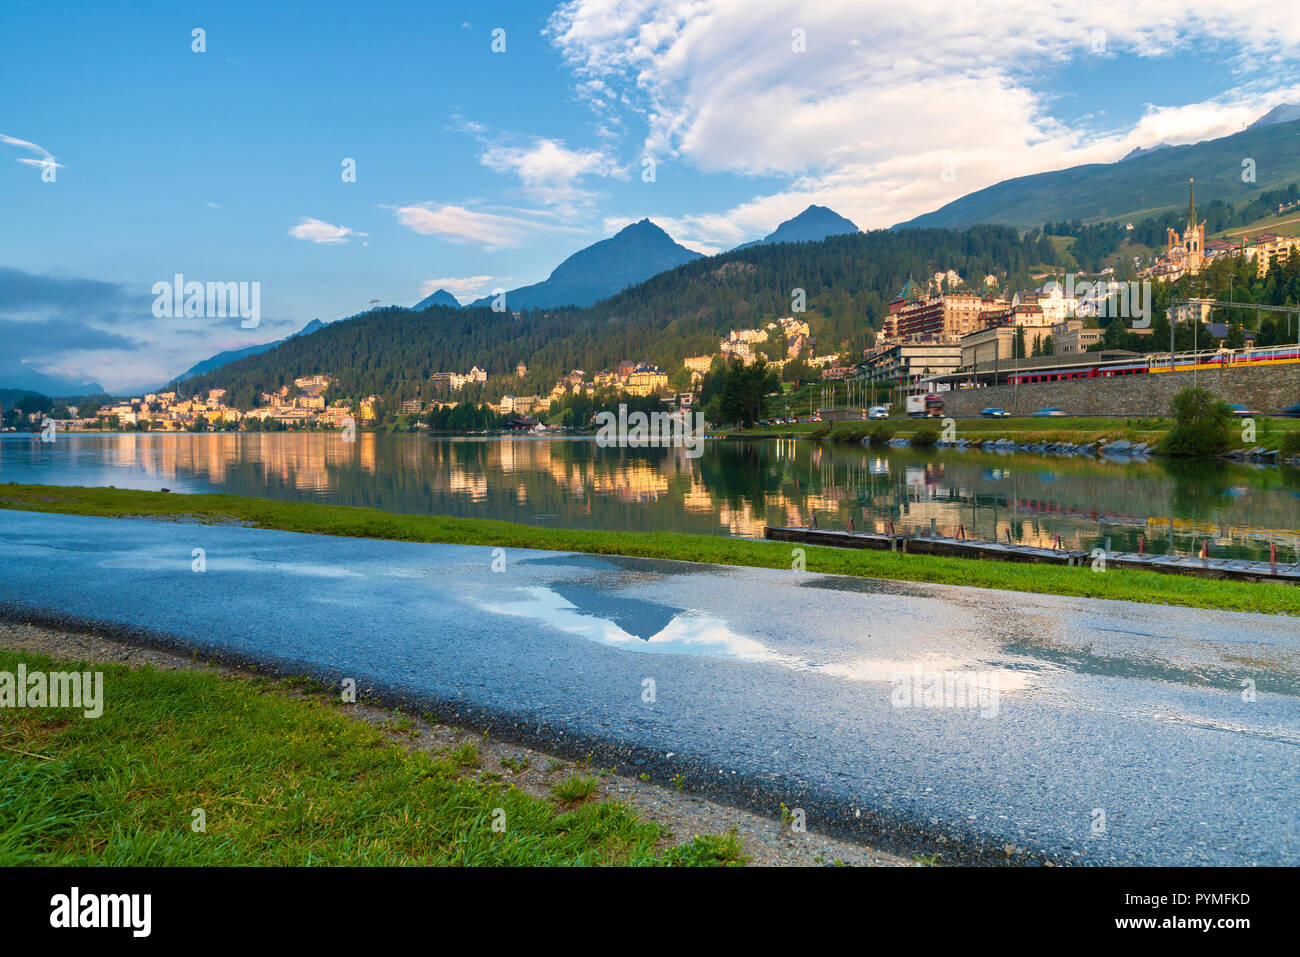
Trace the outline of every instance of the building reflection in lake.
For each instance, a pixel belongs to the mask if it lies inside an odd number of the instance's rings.
[[[39,436],[7,435],[0,438],[0,476],[8,481],[210,491],[374,507],[393,511],[493,518],[546,526],[647,531],[667,530],[760,537],[766,525],[807,525],[815,511],[821,527],[843,527],[851,516],[858,530],[929,529],[932,521],[940,533],[1050,546],[1060,534],[1064,546],[1088,550],[1110,538],[1114,550],[1145,550],[1191,554],[1208,538],[1215,556],[1262,558],[1274,542],[1282,560],[1300,560],[1300,472],[1218,463],[1178,464],[960,451],[867,448],[787,439],[711,441],[698,459],[679,448],[600,448],[588,438],[455,438],[361,433],[349,444],[337,433],[131,434],[116,435],[61,434],[55,443],[39,443]]]

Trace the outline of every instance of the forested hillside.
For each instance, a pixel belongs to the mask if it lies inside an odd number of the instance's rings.
[[[1022,238],[1009,227],[979,226],[966,231],[938,230],[877,231],[831,237],[819,242],[752,246],[685,264],[583,309],[533,310],[514,315],[483,308],[373,311],[288,341],[273,350],[234,362],[183,384],[185,395],[223,386],[239,408],[253,405],[255,396],[310,373],[329,372],[338,377],[338,396],[380,395],[388,402],[431,394],[428,379],[436,371],[466,372],[477,363],[491,377],[484,395],[545,393],[558,376],[578,367],[591,374],[625,359],[647,359],[674,373],[684,356],[715,351],[719,334],[792,314],[793,290],[802,289],[819,353],[861,349],[885,315],[887,302],[911,275],[921,279],[937,271],[955,270],[977,287],[987,273],[996,275],[1013,288],[1030,285],[1029,268],[1051,258],[1051,244],[1034,232]],[[528,364],[527,377],[500,384],[520,360]]]

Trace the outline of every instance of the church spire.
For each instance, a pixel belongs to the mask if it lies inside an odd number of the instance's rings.
[[[1194,179],[1189,177],[1189,196],[1188,219],[1188,224],[1193,227],[1197,224],[1194,194]]]

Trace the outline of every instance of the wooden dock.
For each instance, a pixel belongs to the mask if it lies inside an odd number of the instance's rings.
[[[905,554],[928,555],[1069,566],[1090,566],[1093,560],[1089,552],[928,535],[888,534],[802,527],[769,527],[765,528],[764,539],[810,545],[895,551]],[[1134,568],[1211,579],[1300,584],[1300,564],[1214,558],[1111,552],[1106,557],[1106,568]]]

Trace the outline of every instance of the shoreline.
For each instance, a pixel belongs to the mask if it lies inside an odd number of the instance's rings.
[[[333,536],[536,549],[683,561],[704,564],[792,569],[797,558],[788,544],[761,540],[671,532],[640,533],[545,528],[494,520],[391,513],[369,508],[280,501],[227,494],[198,494],[8,483],[0,486],[0,508],[102,517],[229,524]],[[1206,580],[1133,569],[1118,569],[1099,574],[1088,568],[1013,564],[975,559],[916,555],[810,545],[802,548],[804,572],[978,587],[1013,591],[1236,611],[1300,615],[1300,590],[1265,584]]]

